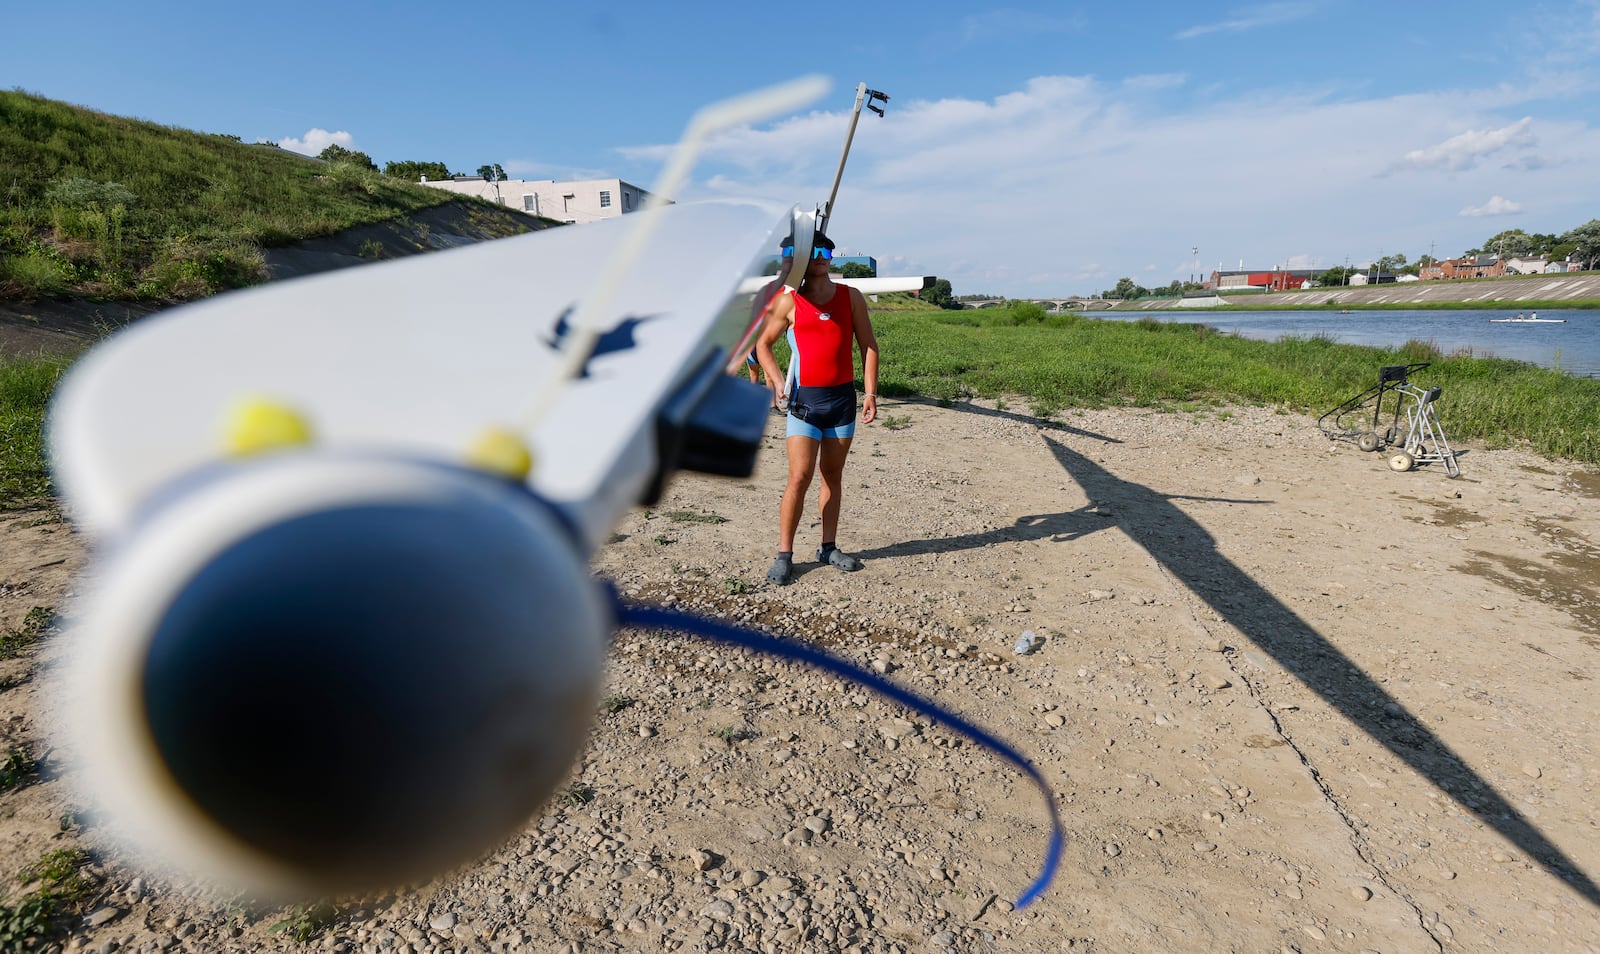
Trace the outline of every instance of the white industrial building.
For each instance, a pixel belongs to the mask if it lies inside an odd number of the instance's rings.
[[[421,179],[421,184],[465,195],[475,196],[534,215],[571,224],[590,222],[639,211],[650,194],[645,190],[617,178],[562,182],[552,180],[488,179],[477,176],[458,176],[448,180]]]

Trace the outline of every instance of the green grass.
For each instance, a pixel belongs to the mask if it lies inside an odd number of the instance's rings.
[[[15,788],[22,787],[23,783],[34,777],[37,771],[38,763],[26,748],[10,748],[0,765],[0,792]]]
[[[27,651],[41,639],[55,622],[55,613],[47,607],[35,606],[28,611],[21,623],[15,628],[0,632],[0,660],[11,659],[21,655]]]
[[[720,524],[728,522],[728,519],[718,514],[683,510],[668,511],[663,514],[671,523],[712,524]]]
[[[394,179],[350,163],[322,163],[275,147],[245,144],[234,136],[202,133],[104,114],[18,91],[0,91],[0,190],[0,297],[18,299],[71,295],[122,300],[179,301],[265,280],[263,248],[334,234],[353,227],[405,219],[408,214],[461,199],[450,193]]]
[[[1471,441],[1489,449],[1523,441],[1541,455],[1600,465],[1600,380],[1577,377],[1512,360],[1441,354],[1427,342],[1410,342],[1395,350],[1340,344],[1323,337],[1291,338],[1276,342],[1244,339],[1202,324],[1164,322],[1151,317],[1132,322],[1093,319],[1070,314],[1020,322],[1006,309],[885,313],[874,320],[883,355],[878,391],[887,396],[922,396],[945,402],[973,397],[1021,396],[1034,416],[1050,418],[1071,407],[1133,406],[1166,409],[1233,403],[1276,406],[1317,415],[1372,386],[1382,365],[1433,361],[1419,381],[1444,388],[1441,417],[1452,442]],[[0,358],[0,511],[52,507],[51,486],[42,440],[42,422],[51,391],[67,364],[63,359]],[[670,522],[716,522],[721,516],[676,510],[666,515]],[[884,415],[884,426],[904,426],[910,418]],[[659,533],[652,542],[663,547],[676,541]]]
[[[285,934],[301,944],[314,939],[335,923],[338,916],[338,908],[330,902],[322,901],[306,904],[293,905],[285,910],[285,916],[268,928],[268,934]]]
[[[55,386],[67,365],[66,359],[37,357],[0,358],[0,511],[48,506],[51,482],[44,450],[42,431],[45,409]]]
[[[879,391],[892,396],[920,395],[946,401],[967,396],[1022,395],[1036,415],[1048,416],[1066,407],[1130,406],[1172,408],[1185,403],[1272,405],[1317,415],[1375,384],[1379,367],[1418,361],[1434,362],[1419,380],[1443,387],[1442,420],[1450,437],[1494,448],[1523,440],[1542,455],[1600,464],[1600,382],[1505,359],[1440,354],[1427,342],[1409,342],[1396,350],[1341,344],[1322,337],[1259,341],[1221,333],[1208,325],[1144,320],[1133,322],[1096,320],[1076,315],[1049,315],[1043,322],[1019,322],[1005,309],[885,314],[873,323],[883,351]]]
[[[45,943],[63,931],[68,916],[79,913],[94,890],[93,885],[80,871],[91,859],[80,849],[55,849],[21,870],[16,879],[22,887],[35,886],[33,890],[14,902],[0,903],[0,951],[28,951],[44,949]]]

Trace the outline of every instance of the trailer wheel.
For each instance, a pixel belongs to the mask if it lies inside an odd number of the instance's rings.
[[[1406,472],[1412,470],[1415,465],[1415,459],[1411,454],[1405,451],[1401,451],[1392,455],[1388,461],[1390,469],[1397,472]]]
[[[1360,435],[1357,440],[1357,445],[1360,450],[1366,452],[1376,451],[1380,445],[1380,436],[1374,432],[1368,432]]]

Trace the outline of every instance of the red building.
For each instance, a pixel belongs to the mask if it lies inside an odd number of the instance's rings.
[[[1211,276],[1211,286],[1219,291],[1251,289],[1268,290],[1289,290],[1303,288],[1307,281],[1315,280],[1323,270],[1317,269],[1270,269],[1272,270],[1214,271]]]
[[[1485,254],[1452,259],[1441,260],[1432,264],[1423,266],[1419,271],[1419,277],[1424,280],[1449,280],[1492,277],[1499,277],[1506,274],[1505,263],[1498,255]]]

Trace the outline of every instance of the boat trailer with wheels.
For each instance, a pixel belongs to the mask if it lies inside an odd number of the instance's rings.
[[[1428,362],[1381,367],[1378,383],[1323,414],[1317,424],[1330,439],[1352,441],[1362,451],[1382,451],[1393,446],[1388,462],[1390,468],[1398,472],[1410,471],[1420,464],[1443,463],[1447,477],[1456,478],[1461,474],[1454,452],[1444,435],[1435,406],[1443,390],[1437,386],[1424,389],[1410,381],[1410,375],[1429,367]],[[1365,411],[1371,407],[1371,425],[1365,423]],[[1392,407],[1392,414],[1385,425],[1386,407]],[[1403,418],[1406,429],[1400,431]]]

